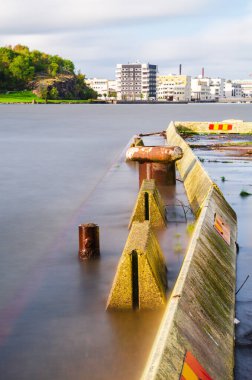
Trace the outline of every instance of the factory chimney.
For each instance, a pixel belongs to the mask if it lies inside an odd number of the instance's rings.
[[[180,64],[179,67],[179,75],[183,74],[182,73],[182,64]]]
[[[204,66],[202,69],[202,78],[204,78]]]

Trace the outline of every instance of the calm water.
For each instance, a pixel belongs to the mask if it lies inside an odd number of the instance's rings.
[[[152,343],[162,312],[136,313],[104,313],[106,301],[118,260],[128,234],[127,226],[137,192],[137,174],[135,168],[125,164],[121,155],[130,138],[137,133],[165,130],[170,120],[220,120],[230,118],[252,120],[252,105],[161,105],[5,105],[0,105],[0,184],[1,188],[0,217],[0,379],[106,379],[111,378],[138,379]],[[102,255],[100,262],[80,264],[77,259],[77,224],[92,221],[100,224]],[[242,281],[252,269],[251,244],[248,240],[248,223],[239,233],[240,240],[245,239],[238,260],[238,283]],[[251,275],[250,281],[238,295],[238,315],[245,334],[251,328]],[[238,365],[237,379],[245,379],[251,368],[251,348],[241,348],[237,355]],[[236,205],[247,214],[247,224],[251,214],[248,199]],[[169,268],[171,279],[182,259],[178,256]],[[173,223],[171,239],[178,235],[180,223]],[[249,170],[242,180],[245,184],[252,184]],[[177,193],[171,196],[183,198],[183,192],[178,185]]]

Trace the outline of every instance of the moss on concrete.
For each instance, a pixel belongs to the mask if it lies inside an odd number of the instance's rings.
[[[144,179],[142,183],[138,196],[129,224],[129,228],[131,227],[133,222],[136,221],[142,222],[146,220],[146,212],[145,197],[145,193],[149,194],[148,195],[149,220],[152,227],[165,227],[166,223],[165,214],[165,208],[161,197],[153,179],[149,180]]]
[[[107,309],[133,309],[132,268],[132,255],[133,251],[137,253],[138,261],[138,276],[139,298],[139,309],[155,309],[164,306],[166,302],[167,281],[165,260],[160,247],[148,221],[141,223],[134,221],[121,257],[107,303]]]
[[[235,292],[236,258],[236,249],[235,245],[237,232],[237,224],[236,215],[219,190],[211,180],[203,168],[196,163],[194,154],[188,148],[177,134],[173,124],[167,130],[168,143],[175,143],[183,148],[184,154],[180,167],[181,173],[186,177],[185,182],[186,191],[191,197],[191,203],[199,216],[197,220],[190,244],[179,276],[170,299],[156,340],[142,379],[160,379],[179,380],[186,351],[190,351],[213,379],[228,380],[233,380],[234,356],[234,328]],[[214,228],[214,222],[216,212],[230,227],[231,238],[229,246]],[[201,181],[206,174],[208,180],[206,187]]]

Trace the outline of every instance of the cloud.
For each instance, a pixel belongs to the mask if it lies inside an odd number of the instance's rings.
[[[219,75],[225,75],[225,72],[234,73],[243,70],[248,70],[252,59],[252,35],[249,31],[252,24],[252,13],[245,16],[230,18],[225,20],[213,21],[207,25],[205,29],[186,36],[182,36],[170,38],[168,37],[159,39],[155,38],[142,46],[141,55],[143,57],[151,54],[150,58],[155,60],[160,63],[160,67],[164,67],[164,64],[174,66],[175,62],[178,64],[183,62],[190,67],[194,66],[202,67],[202,65],[212,67],[215,72],[219,69]]]
[[[249,2],[233,5],[227,0],[220,2],[216,0],[159,0],[155,2],[148,0],[130,0],[126,1],[118,0],[75,0],[34,2],[30,0],[24,0],[20,2],[16,0],[0,0],[0,35],[2,34],[0,45],[14,45],[18,43],[24,44],[33,49],[38,49],[51,54],[57,54],[70,59],[74,62],[77,69],[81,69],[87,76],[108,77],[113,78],[116,63],[132,62],[136,60],[158,64],[160,73],[176,71],[179,63],[183,63],[183,71],[193,75],[199,74],[202,65],[210,75],[234,77],[245,76],[252,70],[249,66],[252,59],[252,34],[249,32],[252,24],[252,7],[248,7]]]
[[[20,4],[20,0],[0,0],[0,33],[9,35],[18,33],[23,34],[48,33],[70,30],[86,29],[94,27],[102,27],[105,25],[118,24],[124,22],[130,22],[140,20],[146,20],[195,14],[199,13],[210,0],[156,0],[153,4],[153,0],[83,0],[46,0],[38,2],[29,0],[23,0]]]

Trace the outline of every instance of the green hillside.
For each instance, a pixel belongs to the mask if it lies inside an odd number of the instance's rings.
[[[38,98],[49,99],[77,99],[81,100],[97,98],[97,94],[85,85],[85,76],[79,73],[76,76],[74,64],[71,60],[62,58],[57,55],[50,55],[36,50],[30,51],[28,47],[20,45],[13,46],[0,47],[0,94],[9,95],[5,93],[29,90],[34,92],[34,99]]]

